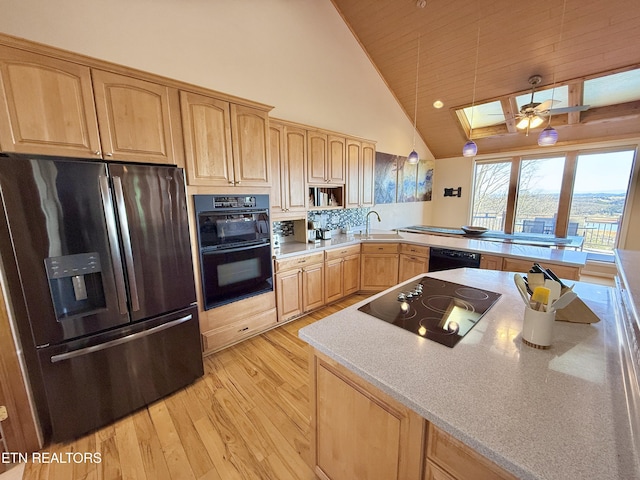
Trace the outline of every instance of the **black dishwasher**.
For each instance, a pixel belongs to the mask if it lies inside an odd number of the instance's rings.
[[[437,248],[430,248],[429,261],[429,272],[439,271],[464,267],[479,268],[480,266],[480,254],[469,252],[456,250]]]

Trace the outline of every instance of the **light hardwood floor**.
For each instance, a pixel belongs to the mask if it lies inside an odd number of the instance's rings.
[[[236,479],[303,480],[316,478],[308,464],[310,416],[308,384],[309,379],[307,345],[296,336],[300,328],[365,298],[361,295],[355,295],[287,324],[205,358],[205,375],[193,384],[113,424],[70,443],[49,445],[42,452],[62,454],[65,459],[72,452],[100,452],[101,463],[27,463],[23,479],[77,480],[84,479],[121,479],[144,480],[183,479],[232,480]]]

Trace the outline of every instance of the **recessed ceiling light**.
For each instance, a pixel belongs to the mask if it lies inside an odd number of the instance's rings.
[[[442,101],[438,100],[437,100],[433,103],[433,107],[437,109],[439,109],[443,107],[444,105]]]

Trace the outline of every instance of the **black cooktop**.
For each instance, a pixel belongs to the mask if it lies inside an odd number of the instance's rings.
[[[409,283],[396,288],[357,309],[363,312],[449,347],[455,346],[476,324],[498,299],[501,294],[477,288],[424,276],[418,283]]]

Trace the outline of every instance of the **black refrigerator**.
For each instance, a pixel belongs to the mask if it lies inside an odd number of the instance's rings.
[[[109,163],[51,157],[1,154],[0,159],[0,191],[3,213],[0,220],[0,252],[10,312],[25,362],[28,380],[44,439],[58,441],[71,439],[108,423],[187,385],[203,374],[203,368],[183,171],[173,166]]]

